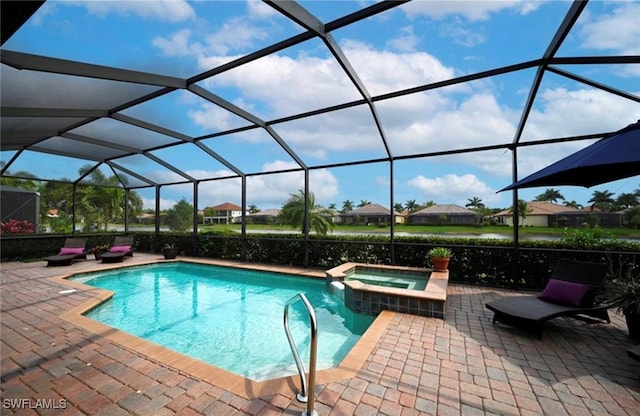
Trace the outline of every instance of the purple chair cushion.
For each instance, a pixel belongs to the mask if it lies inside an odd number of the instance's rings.
[[[582,304],[583,300],[591,288],[591,285],[575,283],[562,280],[550,279],[542,293],[538,297],[539,299],[550,302],[569,306],[580,307]]]
[[[131,246],[112,246],[110,250],[110,252],[114,253],[117,252],[122,252],[126,253],[130,251],[131,251]]]
[[[74,248],[64,247],[60,249],[59,255],[81,255],[85,252],[83,248]]]

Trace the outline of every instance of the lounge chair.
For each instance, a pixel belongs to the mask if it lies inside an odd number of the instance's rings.
[[[74,261],[81,260],[86,260],[86,255],[87,253],[86,248],[87,238],[67,238],[64,245],[60,250],[58,254],[46,257],[44,259],[47,263],[47,267],[52,266],[64,266],[71,265]]]
[[[132,243],[133,245],[133,237],[129,236],[116,236],[109,252],[105,253],[100,256],[102,263],[109,263],[122,262],[125,257],[133,257]]]
[[[508,296],[487,303],[486,307],[494,312],[493,322],[501,322],[516,327],[529,330],[535,333],[541,339],[543,326],[547,320],[562,316],[586,319],[593,318],[610,323],[607,306],[596,303],[596,293],[603,285],[607,270],[606,264],[581,262],[563,259],[558,262],[544,291],[536,296]]]

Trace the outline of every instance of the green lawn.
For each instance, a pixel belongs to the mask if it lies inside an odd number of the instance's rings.
[[[419,233],[434,234],[486,234],[484,233],[497,234],[512,235],[513,231],[512,227],[502,226],[485,226],[481,227],[463,226],[446,226],[410,225],[397,224],[394,228],[395,232]],[[565,229],[561,227],[523,227],[518,231],[522,235],[548,235],[561,236]],[[344,225],[336,225],[333,231],[354,232],[368,232],[366,233],[379,232],[385,234],[389,232],[390,227]],[[606,231],[610,232],[617,237],[636,238],[640,238],[640,230],[636,229],[620,228],[607,228]],[[218,224],[214,225],[199,225],[199,232],[227,230],[234,230],[239,231],[242,227],[238,224]],[[255,224],[247,224],[247,230],[262,230],[287,231],[296,232],[296,230],[288,226]]]

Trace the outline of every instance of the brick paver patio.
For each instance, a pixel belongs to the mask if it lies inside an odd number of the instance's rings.
[[[450,284],[445,320],[392,313],[380,337],[353,376],[316,385],[316,410],[319,415],[487,415],[640,415],[640,364],[628,357],[626,351],[635,343],[628,338],[623,318],[612,313],[612,324],[590,324],[563,318],[549,322],[542,340],[506,326],[491,324],[491,313],[483,306],[488,300],[515,293],[495,289]],[[75,325],[59,316],[96,295],[91,289],[61,294],[68,286],[51,278],[58,275],[101,267],[114,267],[89,260],[66,267],[46,268],[44,262],[29,263],[7,262],[1,264],[1,414],[37,415],[235,415],[296,415],[305,410],[305,405],[297,402],[293,388],[257,397],[235,393],[222,387],[223,383],[210,381],[146,355],[133,348]],[[136,253],[135,257],[125,261],[129,264],[159,259],[157,255]]]

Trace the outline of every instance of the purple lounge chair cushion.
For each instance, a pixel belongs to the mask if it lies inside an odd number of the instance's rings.
[[[562,280],[550,279],[542,293],[537,297],[540,299],[548,302],[577,307],[581,307],[583,300],[591,288],[592,285],[575,283]]]
[[[126,253],[131,251],[131,246],[125,245],[121,246],[112,246],[110,250],[110,252],[114,253],[117,252],[124,252]]]
[[[67,255],[81,255],[84,253],[84,249],[82,248],[63,247],[58,254],[62,256]]]

